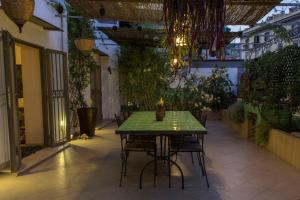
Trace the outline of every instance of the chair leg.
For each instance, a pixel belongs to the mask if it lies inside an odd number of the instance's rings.
[[[122,187],[122,181],[123,177],[124,165],[125,161],[123,153],[121,155],[122,164],[121,169],[121,174],[120,178],[119,187]]]
[[[164,145],[164,158],[166,155],[167,141],[166,137],[163,137]]]
[[[154,157],[155,155],[154,169],[154,187],[156,187],[156,178],[158,174],[157,169],[157,149],[155,149],[154,155],[155,153]]]
[[[200,156],[202,157],[203,168],[206,180],[207,185],[208,189],[210,187],[207,175],[205,164],[205,160],[204,155]]]
[[[168,142],[168,168],[169,182],[169,188],[171,188],[171,162],[170,159],[171,161],[170,147],[169,140]],[[177,154],[176,155],[177,157]]]
[[[194,152],[190,152],[191,156],[192,164],[194,164],[193,153]]]
[[[163,153],[163,136],[160,136],[160,156],[162,159]]]
[[[200,152],[197,152],[197,157],[200,168],[201,166],[202,175],[205,176],[204,172],[203,165],[201,158]]]
[[[127,163],[128,160],[129,152],[126,151],[125,156],[125,165],[124,176],[128,175],[127,174],[127,165],[128,161]]]
[[[205,155],[204,146],[204,138],[202,138],[201,141],[201,146],[203,154]]]

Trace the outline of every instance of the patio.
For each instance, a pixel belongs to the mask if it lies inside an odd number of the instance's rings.
[[[172,188],[168,187],[167,176],[159,176],[157,182],[157,188],[153,188],[153,174],[150,169],[145,173],[144,186],[142,190],[138,189],[139,172],[149,157],[144,154],[134,154],[129,160],[128,173],[123,182],[123,187],[119,187],[120,159],[120,141],[119,136],[115,134],[116,124],[112,124],[98,131],[92,140],[77,140],[71,142],[71,147],[22,176],[17,177],[1,175],[0,182],[0,188],[1,200],[33,199],[72,199],[76,200],[83,199],[188,199],[207,199],[211,200],[226,199],[234,200],[261,199],[295,200],[300,198],[300,172],[265,149],[259,147],[252,142],[241,138],[221,121],[209,121],[207,125],[208,133],[206,138],[207,170],[211,186],[210,190],[206,188],[205,180],[202,176],[198,165],[193,165],[189,156],[184,157],[178,156],[178,163],[183,169],[186,180],[185,189],[181,191],[180,179],[176,170],[173,170],[173,181]],[[163,173],[162,168],[158,172]],[[136,159],[131,159],[134,155]]]

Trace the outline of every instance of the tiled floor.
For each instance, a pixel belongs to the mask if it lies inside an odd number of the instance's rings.
[[[91,200],[120,199],[125,200],[158,199],[175,199],[182,200],[186,199],[219,200],[300,200],[300,172],[264,149],[250,142],[240,138],[229,130],[222,122],[208,122],[209,133],[206,139],[206,148],[208,172],[211,188],[207,189],[200,172],[199,166],[191,164],[190,156],[180,156],[178,162],[183,169],[186,179],[186,189],[181,191],[179,174],[174,169],[173,176],[173,184],[171,189],[168,188],[168,179],[164,175],[157,179],[158,187],[154,189],[151,169],[147,171],[144,181],[144,189],[140,190],[138,186],[138,176],[142,166],[150,158],[142,154],[132,154],[129,160],[128,174],[123,183],[123,187],[118,187],[120,168],[120,148],[119,137],[114,134],[115,125],[111,124],[103,130],[98,132],[96,137],[91,140],[72,142],[72,146],[63,152],[52,158],[23,176],[17,177],[5,175],[0,175],[0,200],[48,200]]]

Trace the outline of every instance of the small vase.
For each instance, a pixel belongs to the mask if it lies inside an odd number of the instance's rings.
[[[165,116],[165,112],[164,108],[159,108],[156,112],[156,120],[159,121],[163,121],[163,119]]]

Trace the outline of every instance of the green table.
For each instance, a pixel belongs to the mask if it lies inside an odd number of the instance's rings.
[[[171,136],[169,135],[184,134],[205,134],[208,132],[203,125],[188,111],[167,111],[165,117],[163,121],[156,121],[155,111],[141,111],[139,112],[135,112],[116,130],[116,134],[123,134],[146,135],[166,135]]]
[[[184,177],[183,172],[179,165],[175,161],[171,161],[170,146],[168,143],[168,155],[163,157],[162,152],[163,147],[162,142],[167,140],[162,138],[172,137],[172,135],[197,134],[205,134],[208,132],[205,128],[190,112],[186,111],[167,111],[165,117],[163,121],[156,121],[156,113],[153,111],[141,111],[139,112],[135,112],[116,130],[116,134],[133,135],[147,135],[160,136],[161,153],[161,157],[155,156],[153,160],[149,161],[143,168],[140,175],[140,188],[142,188],[142,178],[144,170],[152,163],[157,163],[158,160],[164,160],[168,161],[169,171],[169,188],[171,185],[171,163],[178,168],[181,174],[182,182],[182,188],[184,188]]]

